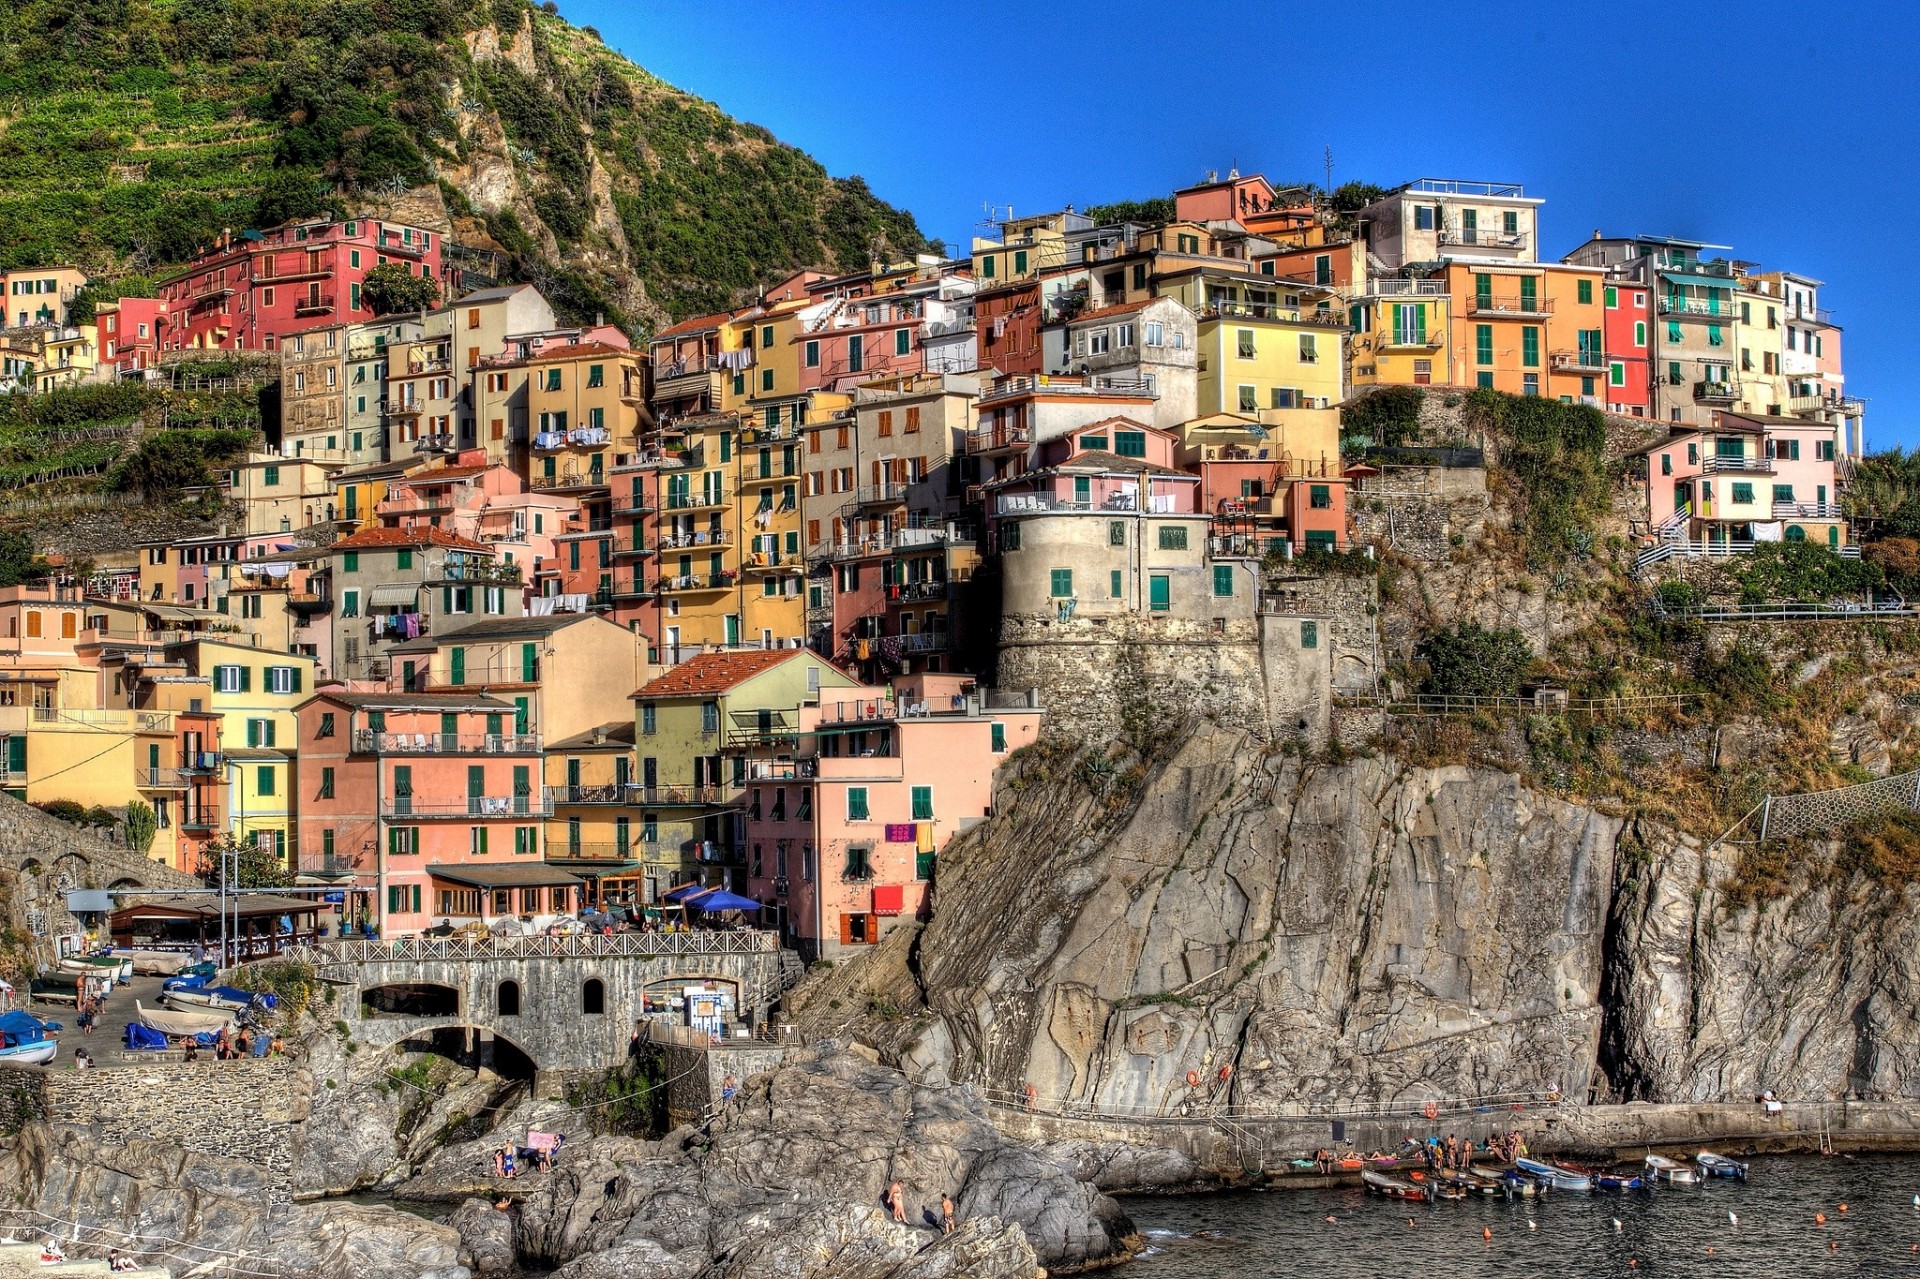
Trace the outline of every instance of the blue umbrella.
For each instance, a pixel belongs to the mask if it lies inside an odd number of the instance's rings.
[[[705,912],[737,910],[759,911],[762,904],[756,900],[733,894],[724,890],[714,889],[709,892],[689,897],[684,904]]]
[[[704,886],[696,882],[690,882],[675,887],[661,894],[662,900],[669,901],[679,901],[692,894],[708,891]]]

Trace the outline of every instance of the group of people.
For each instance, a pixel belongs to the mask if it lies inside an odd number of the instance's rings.
[[[1423,1143],[1428,1168],[1465,1171],[1470,1169],[1476,1158],[1495,1163],[1507,1163],[1528,1153],[1523,1136],[1516,1130],[1511,1130],[1503,1134],[1495,1134],[1477,1147],[1471,1136],[1463,1139],[1449,1133],[1444,1139],[1436,1135],[1428,1136]]]
[[[560,1147],[564,1140],[564,1134],[554,1134],[550,1142],[523,1147],[510,1140],[494,1153],[494,1174],[497,1178],[512,1179],[530,1170],[548,1172],[557,1164]]]
[[[904,1187],[900,1180],[894,1179],[884,1195],[894,1223],[907,1224],[906,1199]],[[952,1234],[956,1225],[956,1209],[951,1194],[942,1191],[939,1208],[941,1234],[946,1235]]]

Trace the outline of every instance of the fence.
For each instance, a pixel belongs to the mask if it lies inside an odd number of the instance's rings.
[[[1759,809],[1759,837],[1761,841],[1824,833],[1891,811],[1920,811],[1920,770],[1865,783],[1818,792],[1767,796]]]
[[[485,939],[414,937],[391,939],[350,938],[322,940],[286,950],[284,958],[323,966],[344,963],[362,963],[546,957],[651,957],[655,956],[774,953],[778,940],[772,931],[697,931],[674,933],[569,934],[550,936],[491,937]]]
[[[1416,716],[1470,715],[1480,713],[1565,713],[1596,714],[1670,707],[1678,708],[1703,700],[1707,694],[1696,692],[1601,698],[1576,698],[1556,696],[1414,695],[1401,697],[1345,696],[1336,699],[1336,704],[1343,707],[1377,707],[1389,714]]]
[[[1885,618],[1920,616],[1920,609],[1901,600],[1869,604],[1848,602],[1820,604],[1798,603],[1768,603],[1745,605],[1708,605],[1676,608],[1665,606],[1656,595],[1650,602],[1650,615],[1662,620],[1735,621],[1846,620],[1858,621]]]
[[[1485,452],[1483,448],[1470,447],[1381,446],[1370,446],[1363,450],[1363,459],[1372,464],[1446,468],[1479,468],[1485,466]]]

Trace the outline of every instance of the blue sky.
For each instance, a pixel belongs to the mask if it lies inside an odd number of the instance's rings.
[[[1161,194],[1233,165],[1278,181],[1324,180],[1324,148],[1333,148],[1333,178],[1393,185],[1422,175],[1518,181],[1545,201],[1543,248],[1557,256],[1592,232],[1669,234],[1734,246],[1733,256],[1815,276],[1843,327],[1849,391],[1868,399],[1869,448],[1920,444],[1920,346],[1898,312],[1908,263],[1889,257],[1920,210],[1920,79],[1909,60],[1920,31],[1920,5],[1842,2],[1605,4],[1219,4],[981,5],[939,2],[860,3],[562,0],[563,12],[654,73],[810,152],[836,175],[861,174],[881,197],[913,211],[926,233],[963,246],[987,203],[1025,213]]]

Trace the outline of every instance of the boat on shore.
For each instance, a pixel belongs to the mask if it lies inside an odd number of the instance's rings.
[[[1362,1172],[1362,1182],[1368,1192],[1395,1199],[1406,1200],[1431,1201],[1433,1187],[1416,1184],[1404,1178],[1370,1170]]]
[[[1530,1176],[1547,1182],[1556,1190],[1579,1192],[1590,1191],[1594,1188],[1590,1174],[1559,1164],[1522,1157],[1514,1161],[1516,1169]]]
[[[1682,1162],[1664,1156],[1649,1154],[1644,1161],[1644,1165],[1654,1182],[1675,1185],[1693,1185],[1698,1183],[1699,1175],[1696,1169]]]
[[[68,956],[58,962],[58,971],[106,977],[110,980],[121,982],[130,981],[133,975],[133,967],[131,959],[108,954]]]
[[[44,1065],[57,1055],[58,1042],[47,1034],[44,1024],[29,1014],[18,1010],[0,1014],[0,1065]]]
[[[254,1006],[256,999],[261,1000],[264,1007],[273,1007],[273,996],[259,996],[252,992],[233,987],[215,986],[180,987],[164,990],[160,999],[165,1006],[183,1012],[236,1013]]]
[[[135,1001],[136,1019],[143,1025],[168,1036],[191,1036],[201,1034],[217,1034],[220,1030],[232,1027],[233,1014],[221,1012],[189,1012],[146,1009],[140,1002]]]
[[[1707,1151],[1700,1151],[1695,1158],[1695,1163],[1705,1176],[1716,1179],[1729,1179],[1743,1182],[1747,1180],[1749,1167],[1747,1163],[1739,1161]]]

